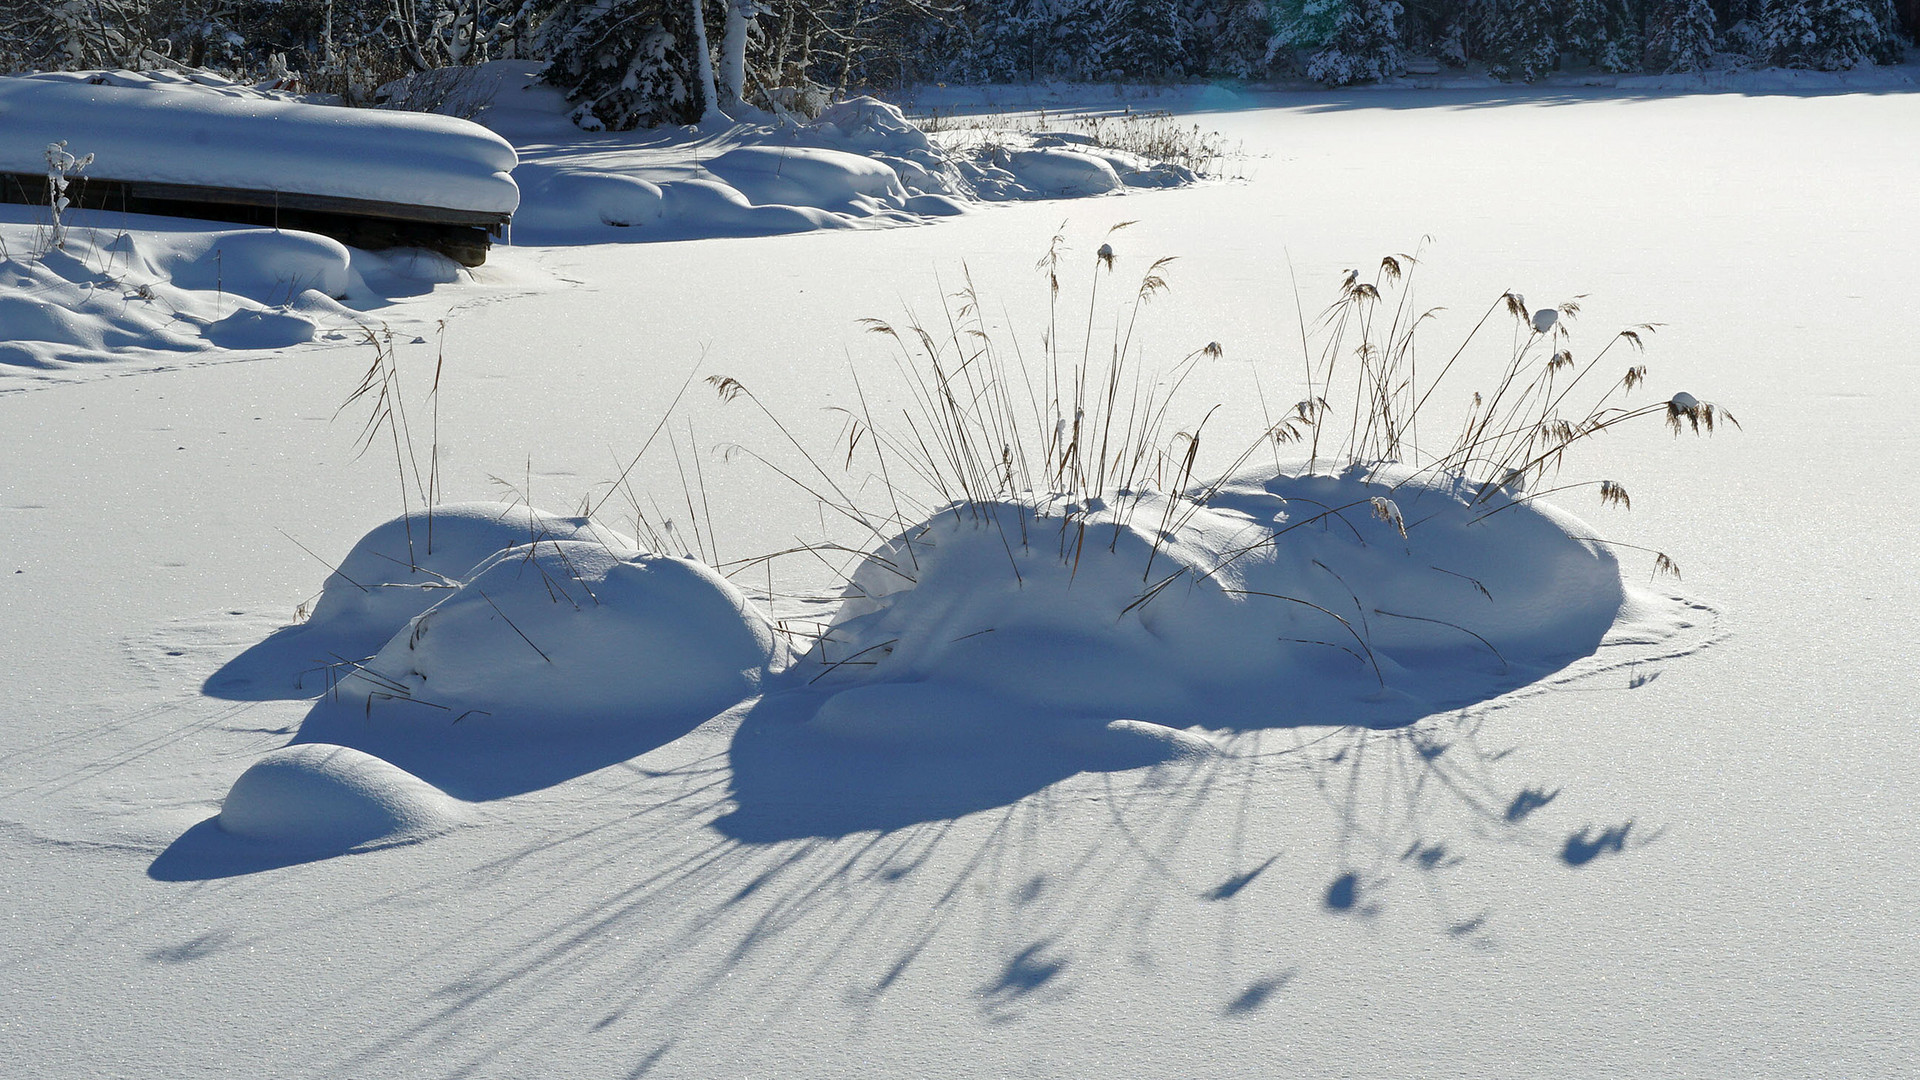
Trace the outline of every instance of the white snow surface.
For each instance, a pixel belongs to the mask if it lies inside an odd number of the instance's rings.
[[[426,460],[427,393],[446,324],[436,460],[449,499],[582,506],[635,537],[610,491],[631,489],[674,553],[705,553],[753,603],[767,587],[758,555],[838,527],[813,497],[728,444],[742,444],[798,478],[821,482],[776,428],[693,387],[659,429],[691,371],[741,379],[825,465],[845,454],[847,415],[911,409],[911,390],[872,373],[879,342],[854,320],[932,306],[968,276],[994,318],[1038,335],[1050,305],[1032,266],[1059,232],[1082,268],[1109,242],[1125,276],[1179,255],[1135,342],[1158,357],[1222,342],[1175,404],[1207,419],[1208,475],[1300,390],[1295,286],[1310,320],[1345,272],[1419,243],[1419,307],[1440,306],[1422,372],[1507,288],[1541,303],[1582,295],[1572,348],[1588,356],[1617,328],[1651,320],[1643,401],[1716,401],[1746,425],[1706,439],[1621,429],[1569,458],[1567,480],[1615,476],[1633,489],[1632,513],[1596,505],[1590,488],[1544,495],[1617,544],[1556,547],[1584,575],[1614,556],[1626,587],[1532,608],[1560,625],[1466,621],[1504,611],[1465,582],[1413,567],[1416,600],[1462,589],[1452,621],[1495,640],[1520,678],[1445,626],[1424,629],[1465,687],[1422,680],[1419,649],[1382,659],[1389,683],[1437,710],[1389,727],[1343,712],[1176,729],[1112,705],[1114,665],[1064,680],[969,661],[925,600],[1039,621],[1006,586],[1009,566],[889,603],[919,646],[896,671],[798,662],[725,711],[511,730],[329,681],[378,653],[268,647],[345,553],[401,510],[391,446],[359,454],[362,413],[335,414],[367,370],[370,347],[349,337],[223,351],[228,363],[95,365],[116,378],[15,379],[0,400],[0,871],[0,950],[13,998],[0,1045],[21,1074],[369,1076],[1064,1075],[1907,1076],[1917,1055],[1920,775],[1909,760],[1920,561],[1897,502],[1919,459],[1920,368],[1898,348],[1917,328],[1873,268],[1901,266],[1919,239],[1901,179],[1920,174],[1920,101],[1898,89],[1699,94],[1565,85],[1297,95],[1194,90],[1184,115],[1247,145],[1246,180],[1072,204],[1014,203],[920,228],[497,249],[483,273],[370,301],[396,331],[415,443]],[[464,826],[315,846],[235,836],[219,824],[238,780],[264,761],[335,754],[352,745],[373,805],[411,791]],[[820,548],[794,561],[774,626],[801,642],[832,615],[854,556]],[[366,806],[337,773],[299,765],[258,802],[323,831]],[[494,626],[431,664],[425,683],[526,646]],[[1406,558],[1387,522],[1361,517],[1362,566]],[[1348,653],[1302,643],[1333,665],[1330,697],[1368,685]],[[1686,577],[1653,579],[1643,547],[1671,553]],[[1328,588],[1349,609],[1391,577]],[[1246,512],[1275,493],[1253,485],[1221,506]],[[1082,628],[1116,621],[1093,606],[1061,617]],[[879,632],[884,606],[842,623]],[[1131,295],[1096,302],[1104,323]],[[992,554],[963,542],[955,565]]]
[[[511,144],[476,124],[446,116],[325,106],[263,97],[242,97],[32,77],[0,79],[0,171],[45,174],[47,145],[64,141],[73,155],[94,157],[84,175],[106,179],[160,182],[328,196],[493,213],[512,213],[520,197],[511,175],[517,160]]]

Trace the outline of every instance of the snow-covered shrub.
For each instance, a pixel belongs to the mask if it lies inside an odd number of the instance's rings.
[[[50,219],[48,248],[64,249],[66,241],[65,215],[71,204],[68,195],[73,178],[94,162],[92,153],[79,157],[68,151],[66,140],[47,145],[45,155],[48,167],[47,177]]]

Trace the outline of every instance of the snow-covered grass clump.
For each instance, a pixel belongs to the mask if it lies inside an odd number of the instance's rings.
[[[824,687],[864,682],[936,682],[982,688],[1053,711],[1144,719],[1180,728],[1403,722],[1532,680],[1594,650],[1620,611],[1624,595],[1618,564],[1572,516],[1501,493],[1483,501],[1462,478],[1390,465],[1313,468],[1304,461],[1172,495],[1124,490],[1076,504],[1050,498],[967,502],[937,514],[866,557],[811,659],[832,673]]]
[[[238,679],[271,681],[264,691],[291,697],[325,691],[370,717],[378,710],[386,733],[457,720],[470,731],[546,735],[662,717],[709,716],[752,694],[787,656],[769,621],[734,585],[694,560],[642,552],[632,539],[587,517],[552,515],[517,502],[444,504],[403,514],[367,532],[327,578],[309,617],[242,657],[209,685],[216,692],[232,692]],[[328,673],[320,684],[306,677],[316,668]]]
[[[1654,633],[1685,618],[1672,604],[1628,588],[1609,545],[1582,521],[1540,499],[1551,491],[1593,489],[1602,505],[1628,505],[1624,484],[1563,479],[1566,454],[1589,436],[1643,418],[1697,431],[1732,417],[1688,394],[1633,407],[1626,399],[1648,376],[1638,363],[1597,375],[1640,341],[1644,327],[1621,332],[1588,359],[1575,361],[1569,328],[1578,304],[1533,310],[1518,294],[1503,294],[1428,379],[1416,378],[1410,256],[1386,258],[1370,281],[1350,272],[1336,301],[1300,337],[1306,394],[1211,472],[1201,470],[1209,416],[1204,402],[1187,427],[1172,418],[1198,365],[1223,355],[1211,342],[1167,370],[1147,366],[1135,337],[1142,306],[1167,288],[1166,259],[1153,264],[1121,307],[1109,340],[1077,342],[1068,327],[1093,327],[1118,256],[1107,243],[1096,252],[1085,317],[1055,310],[1038,345],[1026,346],[986,320],[971,287],[928,324],[869,324],[901,346],[896,366],[916,407],[899,424],[880,421],[863,405],[835,457],[869,469],[838,483],[816,462],[837,512],[878,540],[848,570],[844,595],[784,684],[808,704],[768,702],[744,728],[735,761],[745,788],[774,800],[818,798],[777,764],[784,754],[821,761],[854,744],[881,755],[967,752],[982,762],[963,771],[977,784],[1151,763],[1204,751],[1206,731],[1311,725],[1400,726],[1535,682],[1596,650],[1623,619]],[[1479,352],[1503,312],[1513,327],[1511,347],[1494,347],[1491,379],[1470,396],[1446,381],[1462,357]],[[1041,264],[1057,306],[1064,269],[1059,239]],[[930,803],[936,815],[975,803],[962,784]],[[1467,400],[1441,420],[1427,404],[1440,386]],[[766,407],[739,381],[715,378],[723,397]],[[1141,743],[1142,722],[1188,735]],[[880,819],[898,819],[906,790],[887,795]],[[885,504],[843,495],[881,488]]]
[[[585,517],[560,517],[513,503],[462,503],[411,512],[370,530],[328,577],[310,618],[251,648],[207,682],[210,694],[244,699],[316,697],[315,707],[301,726],[298,743],[350,746],[462,798],[486,798],[537,787],[641,753],[751,696],[788,663],[789,651],[768,618],[725,578],[695,560],[642,552],[628,538]]]
[[[706,718],[755,693],[784,655],[770,621],[714,570],[688,559],[621,550],[590,540],[542,540],[500,551],[475,568],[446,598],[418,616],[357,670],[343,690],[364,698],[432,704],[439,724],[449,714],[477,727],[508,728],[535,734],[663,717]]]
[[[481,565],[502,550],[537,543],[583,542],[608,549],[632,550],[633,540],[586,517],[564,517],[535,510],[522,503],[449,503],[399,516],[367,532],[326,578],[304,630],[338,640],[343,652],[361,656],[373,652],[417,616],[447,597]]]

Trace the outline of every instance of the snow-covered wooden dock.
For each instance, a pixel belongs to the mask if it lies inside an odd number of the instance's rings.
[[[447,116],[325,106],[277,99],[91,82],[72,77],[0,78],[0,201],[48,205],[54,183],[47,147],[64,142],[69,153],[92,161],[69,179],[66,196],[73,208],[218,220],[320,232],[359,247],[420,246],[439,250],[467,265],[478,265],[519,204],[519,192],[510,174],[518,159],[510,143],[479,125]]]

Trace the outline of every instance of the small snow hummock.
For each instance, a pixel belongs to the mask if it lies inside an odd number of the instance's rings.
[[[357,722],[305,730],[303,737],[345,742],[385,754],[394,738],[412,748],[421,738],[442,748],[512,736],[603,731],[666,719],[704,719],[754,694],[788,656],[769,619],[724,577],[694,560],[639,552],[631,539],[586,517],[562,517],[515,503],[453,503],[400,516],[369,531],[340,562],[306,623],[283,632],[282,652],[334,656],[339,662],[329,684],[329,699],[347,702]],[[392,715],[375,733],[385,741],[354,741],[362,715]]]
[[[669,717],[704,719],[754,694],[784,656],[771,624],[740,591],[711,569],[690,559],[623,551],[590,540],[543,540],[500,551],[476,568],[446,598],[411,621],[350,679],[345,692],[432,704],[439,716],[491,730],[552,731]]]
[[[272,751],[250,766],[232,785],[217,819],[220,829],[231,835],[302,851],[336,854],[350,849],[412,841],[446,831],[460,821],[459,803],[417,777],[381,759],[348,747],[322,744],[299,744]]]
[[[635,541],[590,519],[553,515],[518,503],[468,502],[439,505],[398,516],[372,529],[358,541],[326,579],[305,629],[343,640],[342,651],[357,655],[371,654],[413,619],[453,592],[481,564],[504,549],[544,541],[584,541],[611,549],[632,550]]]

